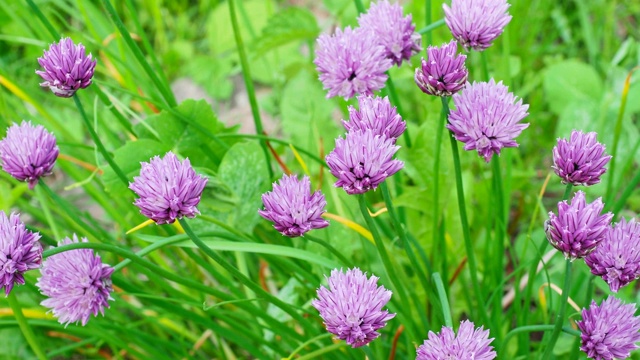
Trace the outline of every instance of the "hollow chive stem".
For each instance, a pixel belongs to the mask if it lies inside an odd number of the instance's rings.
[[[14,292],[12,291],[7,298],[9,305],[23,334],[31,348],[39,360],[46,360],[47,358],[36,339],[33,331],[23,313],[19,302]]]
[[[433,209],[433,221],[432,225],[433,237],[433,244],[436,246],[435,253],[440,255],[438,257],[441,262],[440,270],[444,277],[444,278],[448,278],[448,270],[446,244],[444,236],[441,236],[440,227],[440,217],[439,198],[440,190],[439,185],[440,163],[441,152],[442,136],[449,112],[449,97],[444,96],[441,97],[442,107],[440,119],[437,125],[433,170],[433,201],[432,205]]]
[[[408,311],[410,308],[408,305],[408,298],[402,283],[398,283],[398,278],[394,276],[395,272],[391,263],[389,256],[380,236],[376,226],[368,211],[364,194],[356,195],[361,212],[374,239],[375,244],[383,264],[385,275],[390,281],[395,290],[397,291],[400,298],[400,302],[404,311]],[[414,332],[413,326],[407,328],[412,336]],[[404,312],[400,314],[405,314]]]
[[[303,318],[291,305],[284,302],[265,290],[237,269],[221,256],[206,245],[195,233],[184,219],[179,219],[179,222],[185,232],[198,248],[227,271],[239,281],[253,291],[259,296],[269,300],[274,305],[280,308],[287,313],[298,322],[309,334],[313,334],[316,332],[309,322],[309,321]]]
[[[571,277],[572,263],[568,258],[566,261],[565,279],[562,293],[562,297],[560,302],[558,306],[558,311],[556,316],[556,320],[555,325],[551,337],[546,345],[545,351],[541,359],[550,359],[553,352],[553,349],[562,330],[562,325],[564,321],[565,314],[567,302],[569,295],[570,288],[571,284]]]
[[[236,0],[229,0],[229,12],[233,30],[236,45],[240,59],[244,82],[246,88],[253,117],[256,134],[260,135],[264,134],[263,125],[261,119],[259,108],[251,75],[251,72],[240,29],[236,14]],[[266,141],[262,140],[260,143],[266,160],[269,173],[269,179],[273,178],[273,170],[271,164],[271,159]]]
[[[483,297],[481,292],[477,275],[477,266],[470,234],[466,209],[460,161],[457,141],[451,133],[450,137],[454,166],[458,203],[465,248],[467,254],[468,266],[474,294],[475,297],[478,302],[478,311],[482,320],[486,324],[490,323],[487,313],[484,308]],[[447,105],[447,115],[449,110]]]
[[[442,309],[444,320],[445,326],[449,327],[453,329],[453,323],[450,309],[447,296],[442,279],[439,273],[435,272],[432,276],[434,283],[435,283]]]
[[[129,183],[127,178],[120,168],[115,162],[102,143],[87,116],[77,93],[73,97],[76,106],[81,116],[81,117],[89,131],[91,137],[98,149],[98,150],[102,155],[121,181],[128,187]]]

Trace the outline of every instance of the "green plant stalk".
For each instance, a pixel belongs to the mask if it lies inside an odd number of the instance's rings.
[[[462,180],[462,174],[458,149],[457,140],[450,134],[450,139],[454,165],[458,203],[465,248],[467,254],[468,266],[473,289],[474,295],[478,304],[478,308],[476,314],[479,312],[480,317],[484,324],[489,324],[489,318],[485,309],[482,293],[480,289],[479,282],[477,276],[477,266],[470,234],[465,202],[464,192]],[[448,106],[446,110],[448,111]]]
[[[363,345],[365,346],[361,346],[360,348],[363,352],[365,354],[365,358],[368,360],[375,360],[376,358],[374,354],[369,345]]]
[[[259,109],[253,84],[248,59],[245,50],[236,14],[236,0],[230,0],[228,2],[231,21],[236,45],[240,59],[243,77],[249,100],[255,126],[256,134],[260,135],[264,134],[264,132]],[[266,160],[269,173],[269,178],[273,179],[273,170],[271,164],[271,158],[265,140],[261,141],[261,146]]]
[[[343,342],[339,342],[322,348],[307,354],[299,357],[298,360],[307,360],[316,359],[321,355],[331,352],[340,348],[346,345],[347,344]]]
[[[179,219],[179,222],[185,232],[191,239],[194,243],[199,248],[208,256],[220,265],[243,284],[260,296],[263,297],[287,313],[293,318],[298,321],[301,326],[305,328],[309,336],[315,332],[308,321],[301,316],[295,309],[293,306],[284,302],[263,289],[263,288],[247,277],[234,267],[227,261],[207,246],[193,231],[184,219]]]
[[[374,239],[375,244],[383,264],[385,275],[395,289],[398,293],[403,312],[401,313],[406,320],[410,320],[407,316],[404,316],[405,312],[410,310],[407,295],[402,283],[398,283],[398,276],[391,276],[397,272],[395,272],[386,249],[379,234],[376,226],[368,211],[364,194],[356,195],[361,212]],[[410,334],[410,338],[415,338],[414,325],[412,321],[404,322],[406,327]],[[407,325],[411,323],[411,327]]]
[[[60,35],[40,10],[38,6],[31,0],[27,0],[28,5],[29,5],[36,15],[41,21],[45,27],[47,29],[54,39],[54,41],[58,41],[61,38]]]
[[[493,156],[491,163],[492,167],[494,191],[495,199],[498,206],[496,206],[497,212],[495,223],[495,240],[496,251],[494,255],[495,267],[496,288],[499,295],[503,293],[504,262],[505,250],[504,244],[505,240],[506,228],[505,205],[500,160],[498,156]],[[493,308],[494,314],[492,315],[497,324],[501,324],[502,312],[501,296],[495,296],[493,303]],[[501,339],[501,332],[496,330],[495,335],[499,343]]]
[[[445,21],[443,18],[432,23],[417,31],[420,35],[423,35],[431,33],[434,30],[441,26],[445,25]]]
[[[571,283],[571,276],[572,264],[571,260],[567,259],[566,262],[566,267],[565,278],[561,300],[559,304],[558,311],[554,328],[551,337],[546,345],[545,351],[541,359],[550,359],[553,352],[554,347],[562,329],[562,325],[564,321],[565,314],[567,302],[569,295]]]
[[[520,333],[527,333],[537,331],[545,331],[543,332],[551,331],[555,329],[555,325],[529,325],[515,328],[507,333],[503,341],[499,352],[500,356],[505,357],[506,355],[506,350],[508,341],[514,336]],[[576,336],[579,341],[581,333],[580,332],[569,327],[562,327],[561,331],[571,335]]]
[[[157,75],[155,70],[151,68],[140,48],[136,44],[122,21],[109,0],[101,0],[104,6],[119,32],[127,45],[140,65],[162,95],[166,103],[171,107],[175,107],[177,103],[173,94],[166,84],[162,82]]]
[[[56,241],[60,241],[61,239],[59,231],[56,223],[53,218],[47,202],[46,203],[46,198],[42,188],[38,186],[35,187],[35,192],[45,217],[52,231]]]
[[[530,304],[531,294],[533,290],[534,278],[535,278],[539,261],[534,261],[531,265],[528,273],[529,275],[527,284],[525,289],[524,298],[524,304]],[[566,185],[562,200],[567,200],[574,186],[570,183]],[[544,257],[544,252],[549,243],[548,241],[543,241],[538,252],[541,259],[543,255]],[[523,323],[527,324],[530,312],[525,310],[523,313]],[[528,337],[524,342],[528,349]]]
[[[622,123],[624,116],[628,95],[628,91],[630,84],[631,76],[634,70],[631,70],[626,79],[623,91],[620,105],[614,130],[614,134],[613,145],[611,151],[612,158],[609,167],[609,173],[605,200],[607,202],[612,201],[614,179],[615,173],[615,166],[617,158],[617,150],[620,137],[622,130]]]
[[[354,0],[354,1],[358,14],[364,13],[366,10],[362,1],[363,0]]]
[[[316,341],[331,337],[333,336],[333,334],[328,332],[327,333],[319,335],[307,341],[302,344],[291,353],[287,358],[283,358],[282,360],[292,360],[294,357],[296,355],[308,345]]]
[[[434,252],[441,260],[441,264],[440,269],[445,279],[448,279],[448,272],[447,253],[445,237],[441,236],[440,227],[440,220],[439,197],[440,191],[439,184],[440,164],[442,136],[449,112],[449,97],[441,96],[442,107],[440,119],[437,125],[436,136],[433,170],[433,223],[432,227],[433,231],[433,236]]]
[[[78,94],[74,94],[73,98],[76,106],[81,116],[81,117],[89,131],[90,135],[97,147],[99,151],[103,156],[107,162],[114,171],[120,180],[128,187],[129,183],[128,179],[119,167],[115,162],[102,143],[93,127],[88,118],[80,101]]]
[[[432,7],[431,0],[426,0],[425,3],[425,20],[426,26],[430,25],[432,18]],[[426,43],[430,45],[432,44],[432,36],[431,32],[427,32],[426,35]]]
[[[485,81],[489,81],[490,77],[489,76],[488,63],[486,54],[486,50],[480,52],[482,69],[483,73],[483,77]]]
[[[314,236],[307,235],[303,237],[308,240],[316,243],[322,246],[328,250],[334,255],[338,258],[343,265],[349,268],[353,267],[353,265],[351,261],[350,261],[341,253],[330,244],[323,240],[319,238],[314,237]]]
[[[22,333],[26,339],[34,353],[35,353],[38,359],[42,360],[46,360],[47,358],[45,354],[41,348],[40,349],[39,343],[36,339],[33,331],[23,313],[19,302],[13,290],[7,297],[9,305],[12,310],[20,329],[21,329]]]
[[[453,330],[453,323],[450,309],[447,296],[442,279],[439,273],[435,272],[432,276],[434,282],[437,290],[441,305],[444,319],[445,326],[449,327]]]
[[[417,273],[421,283],[426,293],[428,293],[430,288],[426,277],[410,245],[410,242],[407,236],[405,227],[404,227],[396,213],[386,181],[380,183],[380,187],[386,207],[392,221],[393,226],[398,234],[400,241],[408,256],[412,266]]]

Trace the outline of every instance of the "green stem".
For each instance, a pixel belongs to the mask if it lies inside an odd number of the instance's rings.
[[[502,358],[506,358],[506,353],[507,345],[508,341],[514,336],[520,333],[527,333],[537,331],[541,331],[545,332],[554,330],[556,326],[552,325],[530,325],[516,328],[510,331],[505,337],[503,341],[499,353]],[[579,338],[581,334],[580,332],[569,327],[563,327],[561,330],[566,333],[575,336]]]
[[[109,0],[101,0],[104,6],[117,28],[125,42],[132,52],[137,61],[142,67],[147,75],[152,81],[157,89],[159,90],[167,104],[171,107],[175,107],[177,103],[173,94],[167,84],[163,83],[157,75],[155,70],[151,68],[144,55],[131,36],[129,31],[125,26]]]
[[[428,292],[430,287],[429,287],[427,279],[413,251],[404,226],[400,221],[396,213],[386,181],[380,183],[380,187],[386,207],[392,221],[392,223],[398,234],[401,243],[405,251],[406,252],[413,267],[417,272],[422,285],[425,291]]]
[[[453,323],[450,309],[447,296],[442,279],[439,273],[435,272],[432,276],[434,282],[436,286],[441,305],[444,318],[444,322],[447,327],[453,329]]]
[[[307,346],[316,341],[331,337],[333,336],[333,334],[328,332],[327,333],[319,335],[307,341],[302,344],[297,348],[286,358],[282,359],[283,360],[292,360],[294,357],[296,355]]]
[[[441,263],[440,270],[446,279],[448,279],[447,251],[446,246],[445,237],[441,236],[440,225],[440,217],[439,199],[440,191],[439,187],[440,169],[440,164],[442,137],[444,131],[444,127],[448,117],[449,109],[448,102],[450,97],[441,97],[442,107],[440,119],[437,125],[436,136],[433,170],[433,222],[432,226],[433,236],[434,252]]]
[[[525,304],[530,304],[531,295],[533,290],[534,280],[536,274],[539,261],[534,261],[531,265],[528,273],[529,275],[527,284],[525,290],[524,296]],[[538,254],[541,260],[544,255],[544,252],[549,243],[545,238],[538,250]],[[570,183],[566,185],[562,200],[567,200],[574,186]],[[523,315],[523,319],[522,323],[527,323],[529,316],[530,312],[524,310]]]
[[[185,232],[191,239],[194,243],[199,248],[208,256],[216,262],[246,286],[260,296],[263,297],[287,313],[304,327],[308,334],[312,334],[315,332],[307,320],[302,317],[291,305],[284,302],[270,293],[266,291],[260,286],[243,274],[226,260],[211,249],[196,235],[184,219],[180,219],[179,222]]]
[[[363,352],[365,355],[367,360],[375,360],[376,358],[373,353],[373,352],[369,346],[370,345],[365,345],[360,347]]]
[[[445,25],[445,21],[443,18],[432,23],[417,31],[420,35],[423,35],[428,34],[439,27]]]
[[[100,152],[121,181],[128,187],[129,183],[127,178],[119,167],[115,162],[102,143],[88,118],[80,101],[78,94],[74,94],[73,98],[76,106],[81,116],[81,117],[89,131],[90,135],[97,147]]]
[[[316,359],[321,355],[331,352],[340,348],[346,345],[347,344],[343,342],[339,342],[322,348],[307,354],[299,357],[298,360],[307,360]]]
[[[631,76],[635,69],[628,74],[626,79],[618,112],[616,123],[614,129],[614,134],[613,145],[611,151],[612,158],[609,167],[609,176],[605,200],[608,202],[612,200],[615,171],[615,166],[617,158],[617,151],[619,140],[622,130],[622,123],[624,116],[628,95],[628,91],[630,84]]]
[[[40,347],[39,343],[36,339],[32,329],[26,319],[23,313],[19,302],[16,297],[14,292],[12,290],[7,298],[9,305],[12,310],[18,324],[23,334],[30,346],[33,351],[36,355],[38,359],[43,360],[47,359],[46,355]]]
[[[496,290],[497,294],[503,294],[503,287],[505,247],[506,222],[504,194],[502,182],[502,178],[500,160],[498,156],[493,156],[491,163],[492,166],[494,191],[497,205],[496,207],[497,213],[495,224],[495,241],[496,251],[494,255],[495,266]],[[501,323],[502,311],[501,296],[495,296],[493,301],[494,319],[497,323]],[[500,342],[501,335],[501,331],[495,331],[497,342]]]
[[[253,84],[247,55],[246,54],[236,14],[236,0],[229,0],[229,9],[236,45],[240,59],[243,76],[250,104],[254,122],[256,133],[261,136],[264,132],[259,109]],[[261,146],[268,166],[269,178],[273,179],[273,170],[271,164],[271,158],[265,141],[261,141]]]
[[[57,225],[53,218],[50,210],[44,193],[42,188],[36,185],[35,189],[36,195],[38,199],[48,224],[50,226],[56,241],[58,241],[62,239],[59,232]]]
[[[27,0],[28,5],[32,8],[33,11],[43,24],[45,27],[47,29],[54,39],[54,41],[57,41],[61,39],[60,35],[40,10],[38,6],[31,0]]]
[[[385,275],[390,281],[392,285],[398,293],[404,311],[409,311],[408,298],[405,290],[401,283],[399,283],[395,272],[386,249],[379,234],[376,226],[372,218],[369,213],[364,195],[365,194],[356,195],[361,212],[374,239],[375,244],[383,264]],[[410,333],[414,333],[413,328],[414,327],[406,326]],[[412,325],[416,325],[410,322]]]
[[[425,5],[425,22],[427,26],[431,23],[432,15],[432,7],[431,0],[426,0]],[[426,35],[427,44],[431,45],[432,43],[432,36],[431,32],[427,32]]]
[[[354,1],[358,14],[364,13],[366,10],[362,1],[363,0],[354,0]]]
[[[450,139],[454,165],[458,203],[465,248],[467,254],[468,266],[475,298],[478,303],[478,311],[484,324],[489,324],[489,318],[485,309],[484,303],[477,276],[477,268],[475,256],[470,234],[468,221],[467,217],[461,169],[457,140],[456,140],[451,133]]]
[[[322,246],[328,250],[334,255],[342,262],[342,264],[349,268],[352,268],[353,266],[352,262],[350,261],[341,253],[331,245],[325,241],[321,239],[308,235],[304,236],[304,238],[308,240],[316,243]]]
[[[565,279],[563,288],[562,297],[559,306],[555,324],[551,337],[546,345],[546,348],[544,353],[542,359],[550,359],[556,342],[560,334],[564,320],[567,302],[569,295],[571,283],[571,276],[572,264],[571,260],[567,259],[566,262],[566,266]]]

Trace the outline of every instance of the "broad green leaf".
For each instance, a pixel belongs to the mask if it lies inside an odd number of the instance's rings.
[[[297,41],[305,41],[312,40],[314,42],[320,31],[314,16],[310,11],[303,8],[295,7],[290,7],[277,13],[268,20],[268,24],[263,30],[261,35],[256,41],[256,46],[255,51],[257,57],[280,46]]]
[[[147,162],[154,156],[163,156],[171,149],[169,145],[152,140],[146,139],[140,139],[136,141],[130,141],[114,152],[114,159],[116,163],[127,177],[129,181],[133,181],[133,177],[139,174],[141,162]],[[105,167],[103,178],[105,189],[111,196],[118,196],[133,197],[132,193],[128,189],[120,180],[115,173],[110,167]]]
[[[270,182],[263,152],[257,141],[248,141],[234,144],[225,155],[219,167],[217,175],[209,181],[213,184],[217,184],[217,189],[225,190],[223,198],[212,192],[212,188],[207,186],[199,207],[201,213],[217,219],[246,233],[250,233],[259,220],[258,209],[262,207],[261,194],[268,190]],[[194,222],[194,227],[200,231],[213,230],[221,230],[215,225],[198,220]]]
[[[345,132],[343,127],[331,116],[334,109],[333,103],[325,98],[326,93],[316,75],[305,71],[301,71],[287,83],[283,92],[281,104],[281,113],[283,132],[289,137],[293,144],[302,144],[308,151],[315,152],[319,147],[319,140],[323,140],[325,149],[333,148],[333,140]]]
[[[172,151],[189,158],[194,166],[206,167],[212,169],[216,169],[225,151],[226,144],[215,138],[215,134],[219,133],[224,130],[224,125],[218,120],[209,104],[204,100],[186,100],[179,105],[171,112],[166,110],[156,115],[148,117],[143,123],[136,125],[135,130],[140,138],[155,139],[168,146]]]
[[[567,60],[550,66],[544,71],[543,86],[546,98],[552,111],[559,115],[571,103],[575,101],[600,101],[603,93],[603,82],[594,68],[577,60]]]

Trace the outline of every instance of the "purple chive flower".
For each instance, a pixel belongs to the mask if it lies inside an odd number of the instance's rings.
[[[357,97],[360,110],[356,110],[353,106],[349,106],[349,122],[343,120],[344,127],[348,131],[362,130],[371,129],[375,135],[382,135],[388,138],[396,139],[402,135],[406,128],[406,123],[397,112],[396,107],[392,107],[387,97],[381,98],[361,95]]]
[[[291,237],[297,237],[302,235],[312,229],[318,229],[327,227],[330,223],[323,219],[322,215],[325,211],[326,201],[324,196],[320,190],[316,191],[310,195],[310,181],[308,176],[304,176],[300,181],[296,175],[283,175],[282,179],[277,183],[273,183],[273,192],[268,192],[262,195],[262,199],[265,209],[257,211],[262,217],[274,223],[274,228],[286,236]]]
[[[0,288],[4,286],[5,296],[9,295],[15,283],[21,284],[25,284],[24,274],[26,271],[39,268],[42,260],[42,248],[39,242],[40,234],[28,231],[25,226],[20,220],[18,214],[12,213],[8,218],[5,212],[0,210]]]
[[[366,345],[380,336],[377,330],[385,326],[387,321],[396,316],[381,308],[391,299],[392,292],[381,286],[377,286],[378,277],[372,275],[369,279],[359,268],[349,269],[345,273],[337,269],[332,270],[331,275],[328,279],[329,289],[322,286],[317,290],[318,298],[312,301],[312,305],[319,311],[328,332],[336,335],[339,339],[344,340],[354,348]]]
[[[613,214],[609,212],[603,215],[600,214],[604,206],[600,197],[590,204],[586,204],[585,193],[581,191],[575,193],[570,205],[565,201],[558,202],[558,215],[556,216],[553,212],[549,212],[549,218],[545,223],[545,231],[547,238],[552,246],[563,253],[566,258],[573,260],[577,258],[583,258],[589,254],[604,238],[608,227],[613,216]]]
[[[430,331],[427,339],[423,344],[418,347],[416,360],[466,359],[483,360],[491,360],[496,358],[496,353],[489,344],[494,340],[489,338],[489,330],[484,330],[482,326],[476,329],[474,323],[467,320],[461,322],[457,335],[455,335],[453,329],[443,326],[440,334],[436,334]]]
[[[454,40],[447,44],[443,44],[440,48],[431,46],[427,48],[428,60],[422,59],[421,68],[416,68],[414,79],[419,88],[426,94],[437,96],[450,96],[458,92],[465,87],[468,76],[468,71],[465,65],[466,55],[457,54],[457,42]]]
[[[623,218],[620,222],[608,228],[601,243],[585,259],[586,264],[590,267],[592,273],[601,277],[609,286],[612,292],[618,292],[619,288],[625,286],[634,280],[640,278],[640,224],[633,219],[628,222]]]
[[[640,339],[640,317],[635,316],[636,308],[635,304],[625,304],[610,295],[599,307],[593,300],[589,309],[583,308],[582,313],[583,320],[576,322],[581,332],[581,350],[585,352],[590,359],[600,360],[627,359],[631,351],[638,348],[636,344]]]
[[[199,214],[197,206],[200,202],[200,198],[208,179],[196,174],[188,158],[182,162],[178,160],[175,154],[169,152],[162,158],[156,156],[147,163],[142,161],[140,175],[134,178],[134,182],[129,184],[129,188],[135,192],[139,197],[134,203],[143,215],[153,220],[158,224],[172,223],[177,219],[184,217],[192,218]]]
[[[339,138],[335,141],[335,149],[325,157],[331,172],[338,180],[335,184],[336,187],[342,187],[349,195],[362,194],[370,190],[374,189],[388,177],[394,174],[404,166],[402,161],[391,159],[399,147],[394,144],[394,140],[380,135],[375,135],[371,129],[364,131],[358,130],[348,132],[345,139]]]
[[[93,249],[75,249],[53,255],[46,259],[41,270],[41,275],[36,285],[42,294],[48,297],[40,303],[50,309],[61,324],[67,324],[81,322],[83,326],[87,323],[91,315],[97,316],[98,312],[104,315],[104,307],[109,308],[108,300],[113,300],[110,295],[113,290],[111,278],[114,269],[108,265],[102,263],[100,256],[94,253]],[[58,246],[70,244],[79,242],[75,233],[72,239],[66,238],[59,242]],[[88,242],[87,238],[82,238],[81,242]]]
[[[36,71],[45,81],[39,84],[43,87],[49,87],[54,94],[58,96],[67,98],[73,96],[77,90],[86,88],[91,84],[96,64],[96,60],[92,58],[91,54],[85,55],[85,47],[81,44],[75,44],[69,37],[61,39],[59,43],[55,43],[51,44],[48,51],[44,50],[44,55],[38,59],[39,64],[43,67],[44,71]]]
[[[386,71],[392,66],[392,62],[385,57],[385,50],[383,46],[377,44],[374,34],[369,31],[364,31],[360,28],[353,30],[348,26],[343,32],[338,28],[333,36],[322,34],[317,40],[314,63],[320,74],[319,78],[328,92],[327,98],[342,96],[346,100],[357,94],[370,94],[384,87],[387,78]]]
[[[30,189],[33,189],[41,177],[50,175],[59,153],[59,149],[57,145],[55,136],[40,125],[34,126],[29,122],[23,121],[20,125],[14,124],[8,128],[6,137],[0,141],[0,157],[2,160],[2,168],[13,177],[20,181],[27,181]]]
[[[445,21],[455,39],[467,50],[471,48],[477,51],[482,51],[489,47],[496,38],[501,35],[505,27],[510,21],[512,17],[507,12],[510,6],[506,0],[452,0],[450,8],[447,4],[443,4],[443,8],[445,15]]]
[[[562,139],[558,139],[557,145],[553,149],[553,158],[554,164],[552,167],[557,175],[561,178],[563,184],[568,184],[590,186],[600,182],[600,176],[606,172],[605,166],[612,157],[605,154],[605,146],[597,141],[595,132],[584,133],[574,130],[571,134],[570,140]]]
[[[411,56],[421,51],[421,36],[415,32],[415,26],[412,22],[412,17],[410,14],[403,18],[403,8],[398,3],[391,5],[388,1],[384,0],[376,3],[372,3],[367,13],[360,15],[358,19],[358,23],[363,30],[373,32],[377,43],[385,47],[385,56],[392,60],[395,65],[400,66],[403,61],[409,61]]]
[[[453,99],[456,109],[451,111],[447,128],[452,131],[456,139],[465,143],[464,150],[476,150],[488,163],[495,152],[499,156],[502,148],[509,147],[517,147],[518,143],[514,140],[529,124],[518,123],[527,116],[528,105],[522,103],[521,99],[516,101],[517,97],[508,91],[508,87],[491,79],[488,83],[486,82],[467,84],[464,91],[453,95]]]

